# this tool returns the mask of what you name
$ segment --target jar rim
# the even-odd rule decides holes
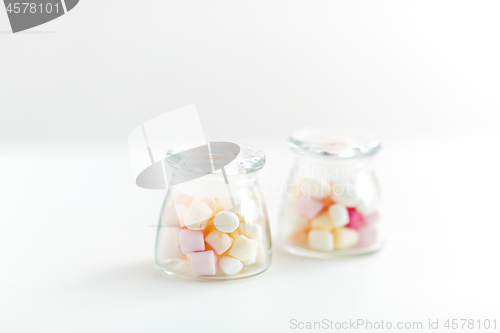
[[[203,149],[199,151],[197,157],[206,161],[212,159],[212,168],[215,164],[216,171],[206,171],[207,163],[198,163],[189,156],[182,155],[182,152],[199,147],[207,146],[207,142],[203,143],[190,143],[172,148],[167,151],[165,158],[166,163],[171,169],[178,170],[184,173],[205,174],[211,173],[216,174],[222,174],[221,168],[217,168],[218,160],[227,161],[231,161],[223,166],[227,176],[234,175],[239,175],[251,173],[258,171],[264,167],[266,161],[266,157],[263,151],[248,144],[235,144],[227,142],[208,142],[211,149]],[[223,149],[213,150],[214,144],[223,144]]]
[[[350,132],[343,131],[332,127],[309,127],[297,130],[292,133],[287,142],[287,146],[294,152],[300,155],[316,158],[341,159],[341,160],[365,157],[375,155],[381,148],[381,144],[379,141],[367,138],[361,135]]]

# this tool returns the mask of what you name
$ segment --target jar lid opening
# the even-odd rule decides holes
[[[263,151],[246,144],[236,144],[225,142],[209,142],[211,143],[188,144],[169,149],[166,154],[166,162],[168,167],[172,170],[177,170],[184,173],[203,174],[207,174],[211,173],[218,174],[222,173],[221,168],[224,167],[226,175],[237,175],[246,174],[258,171],[265,165],[266,157]]]
[[[306,156],[320,158],[344,159],[364,157],[374,155],[380,150],[381,146],[379,141],[369,139],[357,134],[349,133],[330,127],[312,127],[298,130],[292,133],[287,143],[288,147],[295,153]]]

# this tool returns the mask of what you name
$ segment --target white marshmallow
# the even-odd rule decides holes
[[[331,219],[332,219],[333,227],[338,228],[340,228],[345,226],[349,223],[350,217],[349,219],[349,214],[347,209],[346,206],[340,203],[336,203],[336,204],[331,205],[328,210],[328,213]]]
[[[250,208],[245,210],[243,213],[243,217],[245,222],[248,223],[253,223],[259,220],[260,216],[260,208],[254,205]]]
[[[157,258],[160,262],[164,262],[170,259],[186,259],[186,257],[181,251],[180,247],[176,243],[175,238],[175,234],[170,233],[159,237],[158,241],[157,254],[156,252]]]
[[[259,207],[254,204],[254,202],[249,199],[244,201],[238,205],[232,208],[231,211],[235,213],[241,217],[245,222],[250,223],[256,222],[259,219],[260,215],[260,211]]]
[[[228,256],[224,256],[220,258],[219,257],[218,265],[219,263],[219,268],[227,275],[232,275],[238,273],[243,267],[243,263],[239,260]]]
[[[335,244],[335,248],[338,250],[343,250],[348,249],[354,246],[358,243],[359,239],[359,234],[355,229],[349,228],[341,228],[339,229],[335,229],[333,233],[334,234]]]
[[[294,213],[293,209],[287,209],[285,212],[285,217],[288,222],[293,229],[298,230],[304,230],[308,228],[309,226],[308,220],[305,219]]]
[[[358,201],[358,197],[356,189],[353,185],[349,184],[335,183],[332,189],[332,198],[336,203],[341,203],[350,208],[355,207]]]
[[[254,255],[253,255],[248,259],[244,261],[243,262],[243,263],[245,266],[254,264],[255,263],[259,263],[257,264],[263,263],[266,259],[266,255],[263,244],[261,243],[260,242]]]
[[[213,198],[205,197],[195,197],[195,200],[203,203],[210,207],[211,211],[212,209],[212,213],[211,217],[215,216],[216,210],[216,202]]]
[[[266,251],[263,244],[261,243],[259,243],[257,250],[256,258],[256,262],[257,264],[264,263],[267,259]]]
[[[226,251],[230,248],[233,242],[233,240],[230,236],[225,233],[221,232],[217,230],[213,230],[210,234],[205,237],[205,242],[219,255],[223,254]]]
[[[252,257],[256,251],[259,243],[244,236],[240,235],[239,237],[234,240],[233,244],[227,253],[231,256],[240,260],[240,261],[244,261]]]
[[[189,207],[185,215],[184,219],[184,223],[186,227],[192,230],[201,230],[205,229],[206,225],[212,214],[212,211],[209,206],[199,201],[193,201]]]
[[[255,263],[257,259],[257,254],[258,250],[256,250],[254,255],[253,255],[248,259],[242,262],[246,266],[251,265]]]
[[[375,212],[378,201],[378,194],[376,181],[373,176],[366,173],[360,173],[357,178],[357,190],[359,201],[356,206],[357,211],[364,215],[369,215]]]
[[[216,229],[223,232],[230,233],[234,231],[238,228],[239,224],[239,219],[237,215],[233,212],[229,211],[225,211],[218,213],[214,218],[213,222]]]
[[[263,231],[262,227],[258,224],[254,223],[240,223],[238,230],[240,234],[257,241],[261,241],[263,236]]]
[[[168,204],[170,205],[165,206],[165,208],[162,215],[162,224],[173,227],[177,227],[184,226],[184,218],[186,213],[188,209],[189,208],[183,205],[174,205]]]
[[[360,199],[356,206],[356,210],[362,214],[365,215],[369,215],[375,212],[376,208],[376,201],[373,197],[371,198],[360,198]]]
[[[175,266],[176,273],[182,273],[188,275],[189,275],[193,274],[190,262],[185,260],[181,261]]]
[[[328,231],[314,230],[309,231],[308,239],[309,247],[314,250],[323,251],[327,252],[334,250],[334,241],[332,233]]]
[[[185,206],[189,207],[192,202],[193,202],[194,198],[193,196],[183,193],[177,190],[174,190],[173,193],[173,200],[174,204],[184,205]]]
[[[233,208],[232,202],[231,202],[230,198],[218,198],[216,203],[218,208],[219,206],[221,210],[229,210]]]
[[[235,206],[230,209],[233,212],[238,215],[243,215],[243,203],[239,203],[241,204]]]

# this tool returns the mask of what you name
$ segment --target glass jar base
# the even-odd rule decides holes
[[[373,253],[378,251],[384,246],[385,242],[379,242],[371,246],[362,248],[355,248],[346,250],[342,250],[329,252],[322,252],[313,250],[298,246],[288,244],[285,242],[281,242],[280,245],[284,250],[293,255],[310,258],[323,259],[330,259],[346,257],[355,256],[359,256]]]
[[[177,269],[181,267],[185,267],[186,261],[184,260],[171,260],[168,265],[163,264],[163,266],[157,263],[156,262],[156,266],[160,269],[166,274],[173,277],[178,278],[199,281],[222,281],[239,280],[253,277],[258,275],[264,272],[269,268],[269,264],[263,267],[259,265],[261,267],[249,267],[236,274],[232,275],[223,275],[219,273],[213,276],[195,276],[190,272],[186,271],[184,272],[182,268]]]

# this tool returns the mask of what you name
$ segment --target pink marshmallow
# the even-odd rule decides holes
[[[363,224],[363,216],[354,208],[347,208],[349,216],[349,223],[345,226],[347,227],[355,229],[359,229]]]
[[[183,229],[179,231],[179,240],[180,246],[182,253],[187,254],[195,252],[204,251],[205,249],[205,244],[203,235],[203,231],[194,231],[187,229]]]
[[[200,276],[201,275],[215,275],[217,271],[217,256],[213,250],[208,250],[210,251],[198,252],[192,253],[190,259],[191,263],[191,267],[194,275]]]
[[[188,229],[184,227],[182,228],[174,228],[175,240],[175,244],[180,247],[180,241],[179,234],[180,236],[180,231],[184,230],[188,230]]]
[[[295,204],[295,208],[298,215],[299,215],[305,219],[310,220],[316,217],[320,213],[324,206],[323,202],[318,201],[306,196],[301,196]]]
[[[378,242],[379,238],[379,233],[377,228],[373,226],[368,226],[370,227],[364,227],[360,229],[359,230],[359,236],[360,238],[357,247],[362,248],[369,247],[374,245]]]
[[[371,226],[377,223],[380,218],[380,214],[376,211],[377,212],[372,213],[369,215],[364,215],[364,221],[366,226]]]

